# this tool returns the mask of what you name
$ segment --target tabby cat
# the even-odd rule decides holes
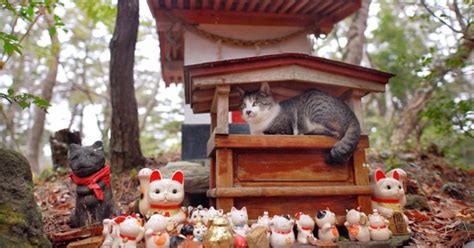
[[[326,157],[326,162],[330,164],[342,164],[350,159],[358,144],[360,135],[360,125],[355,115],[349,107],[340,99],[326,94],[318,90],[314,89],[308,90],[299,95],[277,103],[272,96],[268,83],[262,83],[261,88],[256,91],[246,92],[240,88],[237,88],[241,97],[241,104],[240,108],[243,119],[249,124],[251,134],[316,135],[328,135],[339,139]]]

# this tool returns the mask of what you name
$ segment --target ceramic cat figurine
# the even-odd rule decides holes
[[[263,215],[258,217],[257,222],[253,224],[252,224],[251,228],[252,230],[258,227],[263,227],[266,229],[267,233],[267,237],[270,238],[271,230],[270,221],[271,223],[271,218],[269,217],[269,213],[266,211],[264,211]]]
[[[194,224],[198,222],[199,221],[204,221],[202,220],[206,217],[208,210],[199,205],[191,210],[189,213],[189,215],[188,220],[187,218],[188,223]]]
[[[333,136],[339,140],[330,151],[326,158],[326,162],[332,164],[340,164],[349,160],[352,156],[358,144],[361,130],[358,120],[353,112],[341,99],[330,96],[318,90],[314,89],[306,91],[302,94],[280,102],[276,102],[272,96],[268,83],[262,83],[260,90],[250,92],[246,92],[239,88],[237,88],[241,97],[241,104],[240,108],[243,119],[248,123],[252,134],[323,135]]]
[[[295,214],[297,230],[297,242],[301,244],[308,244],[308,237],[314,237],[313,232],[313,231],[315,224],[314,220],[308,215],[301,213],[303,212],[297,212],[299,213]]]
[[[372,203],[372,207],[378,210],[378,212],[387,218],[391,217],[394,211],[402,212],[404,205],[406,202],[405,194],[403,186],[400,180],[400,176],[397,171],[393,171],[391,177],[387,177],[382,170],[378,169],[374,172],[374,179],[372,185],[373,190]]]
[[[215,208],[211,206],[207,211],[202,220],[203,220],[203,223],[207,226],[209,225],[209,221],[218,216],[224,214],[224,211],[221,209],[215,209]]]
[[[117,228],[118,237],[115,238],[118,239],[118,242],[113,244],[112,248],[136,248],[138,243],[141,241],[144,235],[145,231],[144,227],[142,225],[142,219],[137,216],[137,215],[134,214],[126,216],[121,216],[114,218],[114,228]]]
[[[392,234],[388,227],[388,223],[389,223],[384,217],[384,216],[379,214],[377,210],[378,209],[374,209],[373,214],[369,214],[369,228],[370,236],[371,240],[380,241],[384,241],[390,239],[390,238]]]
[[[295,242],[295,236],[293,232],[294,221],[288,216],[280,216],[274,215],[270,223],[272,232],[271,233],[270,242],[272,247],[276,247],[280,248],[285,247],[291,247]]]
[[[97,141],[91,146],[86,146],[82,147],[72,143],[69,148],[69,164],[72,171],[71,179],[76,186],[76,203],[74,211],[71,216],[70,227],[78,227],[99,222],[111,217],[114,211],[114,205],[110,179],[110,168],[106,163],[103,147],[101,141]]]
[[[338,241],[339,237],[339,233],[335,225],[336,225],[336,217],[334,213],[329,210],[324,210],[322,211],[318,211],[315,219],[317,224],[319,228],[318,232],[318,236],[321,241],[329,241],[334,242]]]
[[[356,209],[346,210],[347,211],[346,216],[346,221],[344,224],[345,226],[348,230],[350,240],[354,241],[356,241],[354,240],[366,242],[364,241],[370,241],[370,235],[368,227],[368,220],[366,215],[362,212],[360,212],[360,208]]]
[[[145,231],[145,243],[147,248],[166,248],[170,247],[170,237],[166,229],[169,223],[169,218],[159,214],[153,214],[144,225]]]
[[[206,234],[208,229],[207,229],[206,225],[199,221],[195,223],[193,227],[193,236],[194,236],[193,240],[196,241],[200,242],[202,243]]]
[[[114,219],[104,219],[103,222],[103,229],[102,234],[104,238],[104,240],[101,246],[101,248],[103,248],[118,247],[119,243],[119,239],[118,238],[119,236],[118,231],[118,227],[116,227],[116,222],[115,224]]]
[[[230,214],[230,221],[233,231],[237,234],[245,238],[250,231],[250,228],[248,224],[248,216],[246,207],[243,207],[243,208],[239,210],[234,207],[232,207]]]
[[[139,204],[139,209],[141,214],[148,217],[156,213],[160,214],[166,217],[170,217],[170,221],[177,223],[182,223],[186,221],[186,212],[182,209],[180,205],[184,198],[184,176],[183,172],[179,170],[173,173],[171,179],[164,179],[159,170],[153,170],[145,168],[140,170],[138,176],[140,183],[140,187],[142,194]]]

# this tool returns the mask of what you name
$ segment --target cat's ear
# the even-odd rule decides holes
[[[242,98],[245,94],[245,89],[244,91],[241,87],[237,86],[235,88],[238,93],[240,98]]]
[[[181,170],[177,170],[179,171],[174,172],[171,179],[174,181],[176,181],[180,183],[181,184],[183,184],[184,180],[184,175],[182,171]]]
[[[260,91],[268,95],[271,95],[271,92],[269,84],[266,82],[264,82],[261,84]]]
[[[379,169],[378,168],[375,172],[374,177],[375,175],[375,182],[377,182],[382,179],[386,178],[386,177],[383,171]]]
[[[119,216],[115,218],[114,217],[114,222],[117,224],[119,224],[123,222],[126,218],[125,216]]]
[[[103,142],[101,141],[96,141],[92,146],[92,148],[96,149],[100,149],[103,150]]]
[[[394,170],[392,175],[392,179],[393,178],[399,181],[400,179],[400,174],[396,171],[398,170]]]
[[[234,212],[238,210],[234,207],[232,207],[231,210],[231,212]]]
[[[247,210],[245,206],[240,210],[246,212],[247,212]]]
[[[159,170],[155,170],[151,173],[150,177],[149,182],[157,181],[162,179],[162,176],[160,171]]]

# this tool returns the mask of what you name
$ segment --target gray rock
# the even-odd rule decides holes
[[[32,175],[29,163],[24,156],[14,151],[2,149],[0,147],[0,247],[52,247],[44,232],[41,218],[41,214],[34,199],[33,190]]]

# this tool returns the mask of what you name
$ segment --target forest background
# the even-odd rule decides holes
[[[472,49],[474,45],[473,2],[468,0],[434,1],[379,1],[366,1],[358,14],[338,24],[327,37],[310,37],[314,55],[358,64],[396,74],[389,84],[385,93],[371,94],[363,99],[366,122],[366,133],[370,134],[371,148],[369,156],[383,159],[390,166],[397,166],[401,155],[415,156],[428,151],[435,151],[443,155],[451,165],[464,168],[474,168],[474,71]],[[67,128],[81,132],[85,145],[101,139],[108,153],[111,133],[111,109],[109,75],[109,44],[115,28],[116,2],[108,0],[94,0],[43,2],[35,6],[28,5],[29,1],[2,1],[0,16],[0,62],[0,147],[13,149],[26,154],[35,173],[51,168],[49,136],[60,129]],[[180,126],[183,120],[183,89],[181,84],[166,87],[161,77],[159,61],[159,46],[154,21],[145,1],[140,1],[140,18],[134,71],[141,150],[144,156],[151,157],[180,153]],[[10,97],[28,93],[43,99],[32,98],[35,104],[28,108],[24,105],[8,101]],[[48,106],[46,100],[51,104],[46,113],[40,107]]]

